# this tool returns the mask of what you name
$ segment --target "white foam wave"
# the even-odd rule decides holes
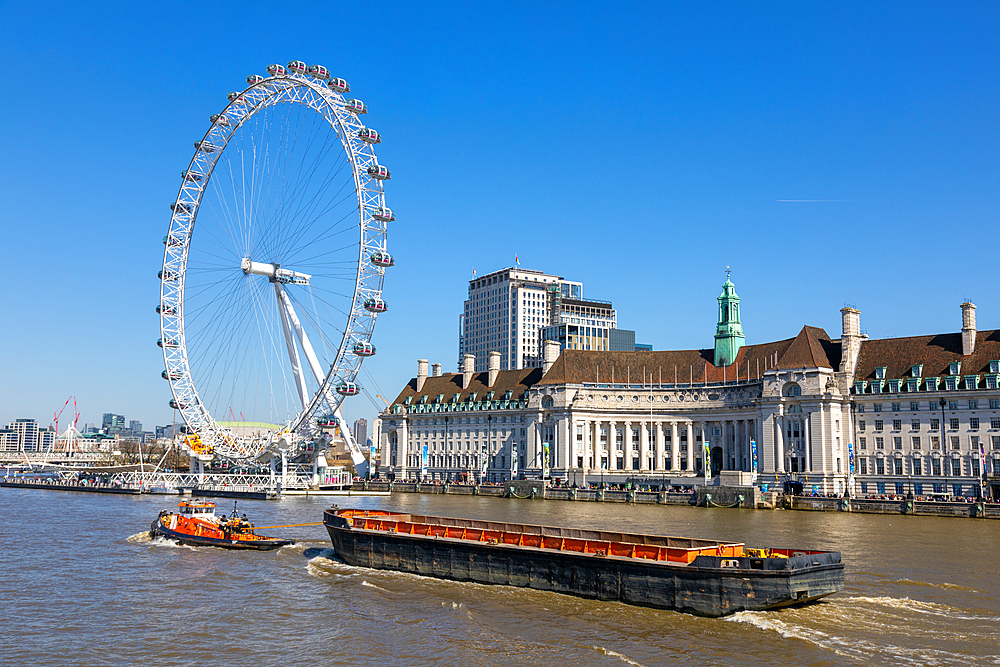
[[[380,591],[388,593],[391,591],[378,586],[365,580],[362,580],[361,585],[367,587],[373,588]]]
[[[319,555],[307,561],[306,570],[309,575],[316,577],[333,577],[340,578],[355,577],[361,573],[358,568],[354,568],[343,563],[329,558],[323,555]]]
[[[944,617],[951,620],[968,620],[997,622],[1000,617],[993,615],[983,615],[971,613],[967,610],[956,608],[942,604],[911,599],[906,597],[898,598],[887,596],[857,596],[837,599],[838,603],[850,602],[884,606],[916,613]]]
[[[636,667],[645,667],[640,663],[635,661],[625,655],[604,647],[598,646],[592,647],[597,651],[598,651],[607,656],[617,658],[621,661],[629,665]]]

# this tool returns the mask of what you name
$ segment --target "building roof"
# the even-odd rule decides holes
[[[652,382],[656,384],[715,382],[729,381],[745,377],[757,377],[765,371],[776,367],[783,368],[821,367],[837,370],[840,364],[840,340],[832,341],[823,329],[806,325],[795,338],[741,347],[734,364],[725,367],[714,365],[714,349],[622,352],[565,350],[539,384],[546,385],[569,383],[633,383]]]
[[[989,372],[989,361],[1000,360],[1000,330],[977,331],[974,353],[968,356],[962,356],[962,333],[954,333],[898,338],[867,340],[862,343],[854,380],[875,379],[875,368],[886,366],[885,378],[898,379],[911,377],[911,365],[923,364],[922,377],[949,376],[949,363],[961,361],[960,375],[969,375]]]
[[[426,396],[428,404],[435,402],[438,395],[443,395],[443,402],[450,403],[455,393],[460,393],[459,402],[467,402],[472,393],[476,393],[476,400],[483,401],[488,391],[493,391],[495,400],[501,400],[508,390],[512,392],[510,400],[520,400],[528,388],[537,383],[543,377],[541,367],[500,371],[493,385],[488,385],[489,373],[485,372],[474,373],[467,389],[462,389],[463,373],[449,373],[438,376],[428,376],[420,392],[416,391],[416,378],[412,378],[393,402],[402,405],[407,397],[411,397],[411,403],[418,401],[422,396]]]

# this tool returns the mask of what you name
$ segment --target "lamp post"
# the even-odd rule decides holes
[[[947,400],[943,397],[939,399],[939,405],[941,409],[942,416],[941,423],[941,434],[942,460],[945,483],[945,492],[950,498],[950,491],[948,487],[948,481],[949,469],[951,465],[950,453],[948,449],[945,422],[945,409],[947,405]]]

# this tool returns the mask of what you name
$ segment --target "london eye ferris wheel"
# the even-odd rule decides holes
[[[341,401],[361,391],[354,380],[364,359],[377,353],[371,339],[377,316],[388,308],[381,295],[385,270],[394,263],[386,244],[387,225],[395,218],[385,201],[383,186],[391,172],[377,161],[374,149],[382,137],[361,121],[368,108],[362,101],[347,97],[351,87],[322,66],[294,62],[266,67],[267,76],[250,75],[245,90],[229,93],[227,106],[211,117],[209,130],[195,145],[194,157],[183,171],[164,246],[159,312],[164,370],[172,395],[170,405],[179,411],[187,427],[189,448],[235,460],[257,457],[280,437],[302,441],[319,437],[321,424],[342,424]],[[351,447],[356,467],[364,465],[357,446]],[[258,425],[261,429],[233,428],[235,423]]]

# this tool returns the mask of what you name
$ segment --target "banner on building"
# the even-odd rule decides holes
[[[712,475],[711,468],[710,441],[706,439],[704,442],[704,452],[703,456],[704,462],[704,479],[707,486],[708,483]]]
[[[421,464],[421,472],[422,476],[426,476],[428,473],[428,446],[425,442],[422,447]]]
[[[751,439],[750,443],[751,453],[751,463],[752,483],[755,484],[757,480],[758,470],[758,453],[756,440]]]
[[[550,475],[550,445],[547,441],[543,445],[543,478],[548,478]]]
[[[488,466],[488,447],[485,443],[482,447],[482,460],[481,465],[480,474],[484,479],[486,474]]]
[[[517,450],[516,445],[512,444],[511,449],[510,472],[511,479],[513,479],[517,476],[518,470],[518,463]]]

